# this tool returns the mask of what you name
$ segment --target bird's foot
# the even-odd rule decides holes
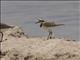
[[[52,38],[55,39],[55,37]]]
[[[52,37],[48,37],[47,40],[52,39]]]
[[[52,37],[49,38],[52,39]]]

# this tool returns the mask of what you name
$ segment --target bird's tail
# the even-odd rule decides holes
[[[65,24],[63,24],[57,24],[54,26],[61,26]]]

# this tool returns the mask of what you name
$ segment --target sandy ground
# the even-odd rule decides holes
[[[4,33],[3,39],[1,43],[1,60],[80,60],[80,42],[72,41],[67,41],[67,39],[61,38],[62,39],[58,38],[52,39],[46,40],[46,39],[45,37],[39,38],[40,37],[31,38],[24,34],[23,30],[19,27],[17,26],[13,27],[15,28],[10,28],[6,31],[2,32]]]

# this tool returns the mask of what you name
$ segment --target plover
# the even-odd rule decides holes
[[[36,24],[39,23],[40,23],[40,28],[42,28],[46,30],[47,32],[48,30],[49,36],[48,34],[47,40],[50,39],[52,39],[52,34],[53,36],[52,27],[61,26],[65,24],[55,24],[55,22],[48,22],[43,19],[41,19],[37,18],[38,22],[37,20]],[[54,39],[55,37],[56,36],[53,37]]]

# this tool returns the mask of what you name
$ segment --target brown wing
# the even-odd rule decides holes
[[[55,24],[55,22],[46,22],[43,24],[47,27],[52,27],[61,26],[65,24]]]
[[[44,26],[49,27],[53,27],[51,26],[57,25],[53,22],[46,22],[45,21]]]

